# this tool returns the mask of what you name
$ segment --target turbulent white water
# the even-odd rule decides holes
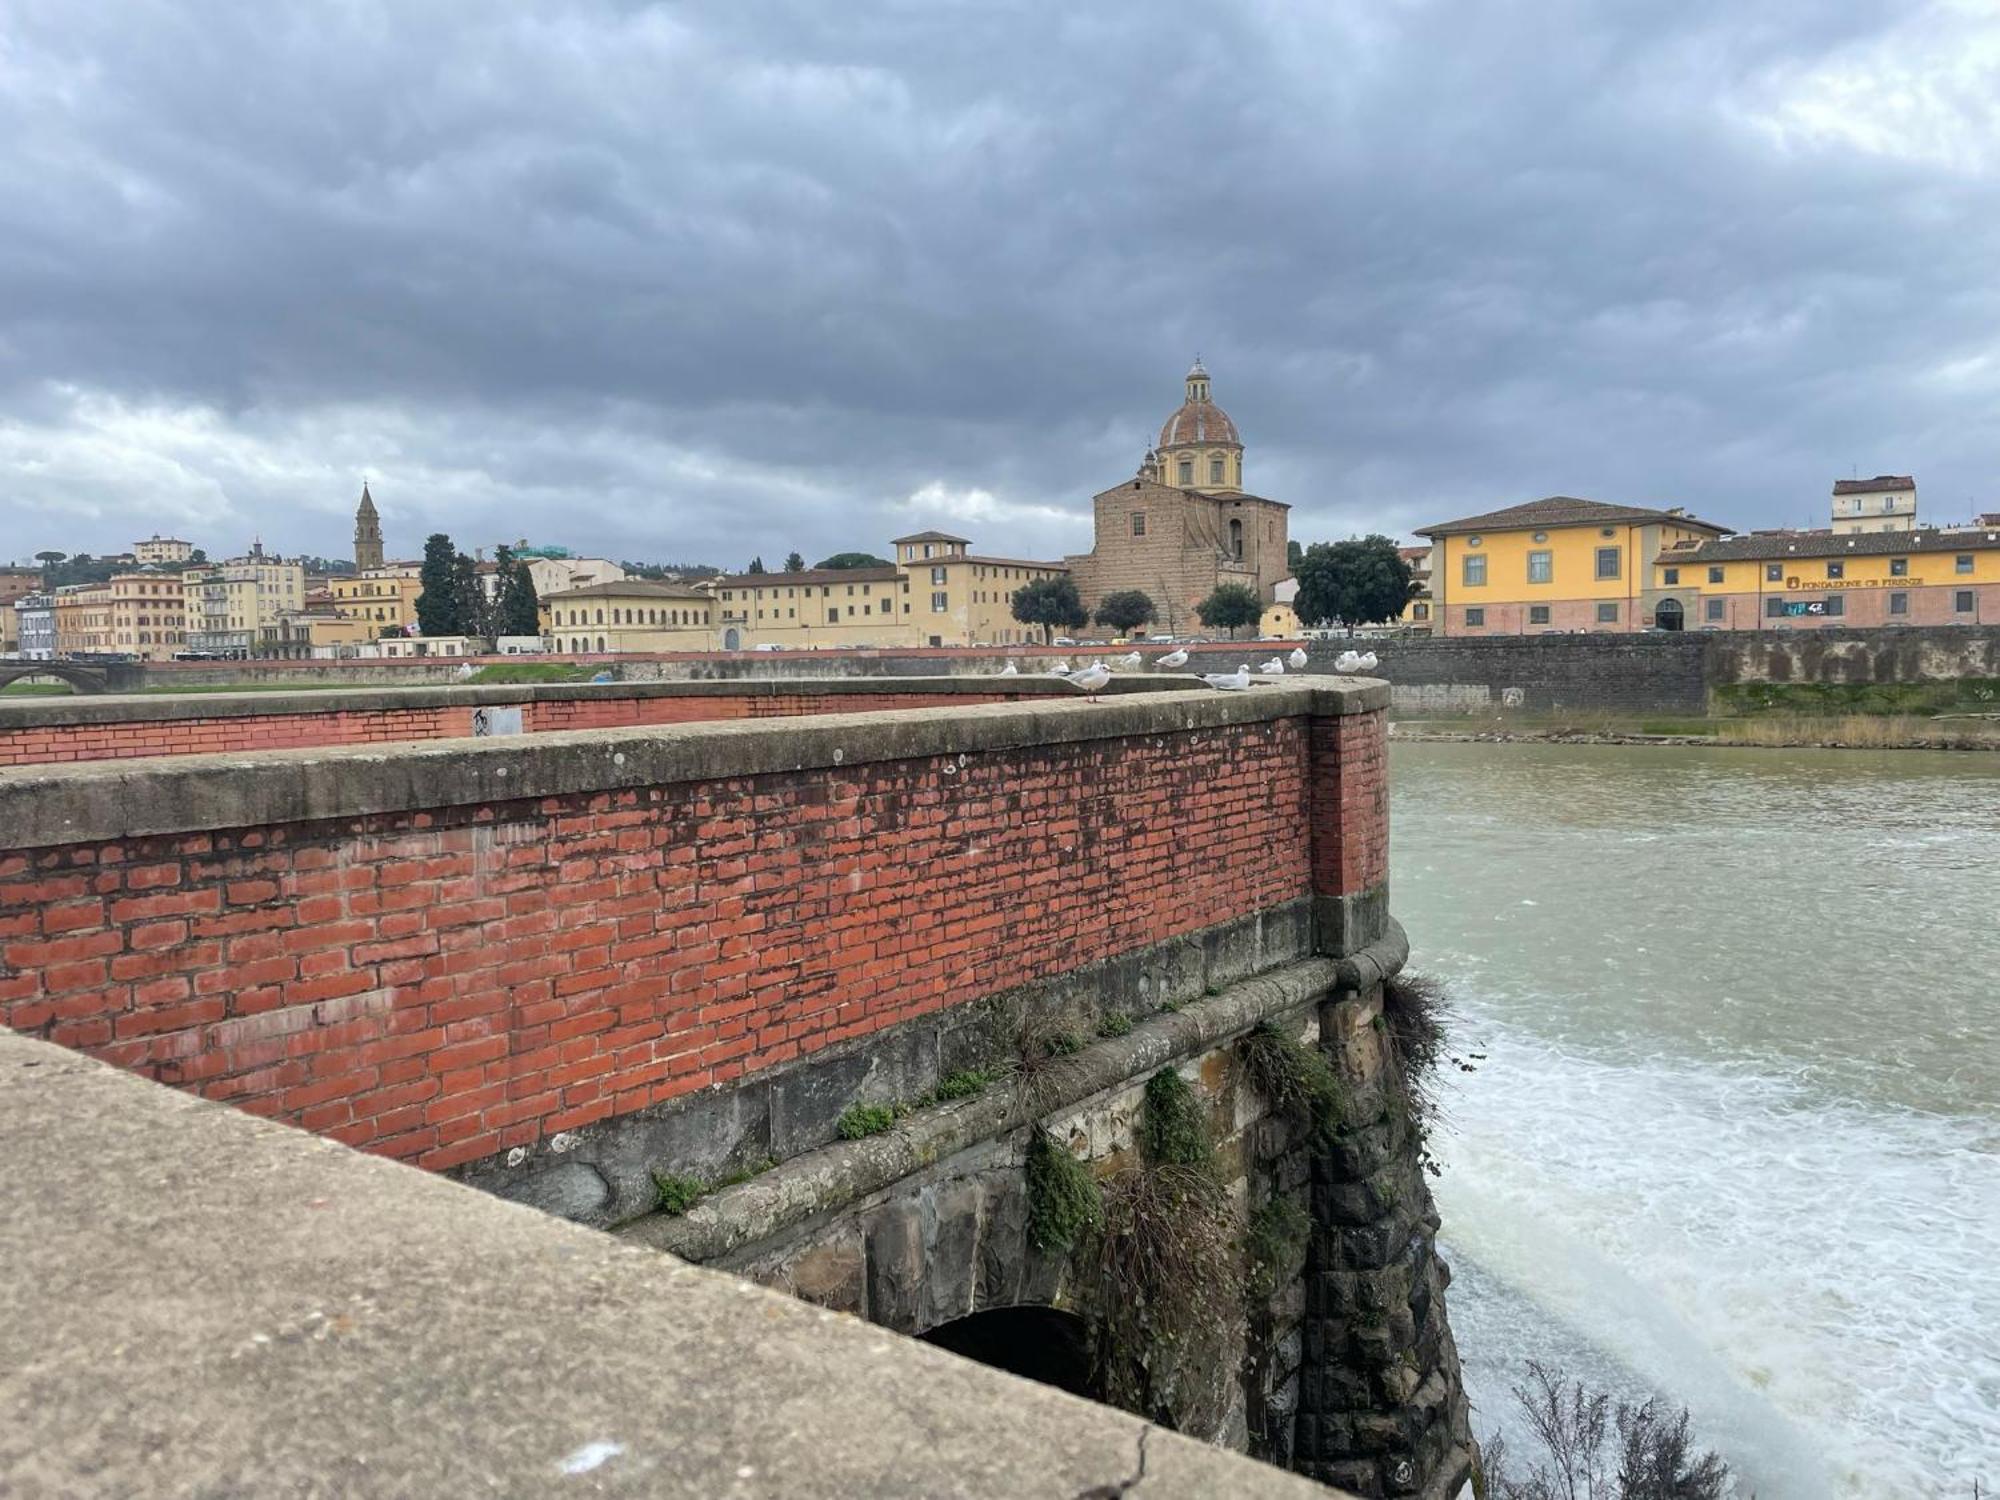
[[[1450,1301],[1481,1430],[1505,1429],[1521,1448],[1508,1391],[1532,1356],[1632,1396],[1658,1390],[1691,1407],[1698,1432],[1763,1500],[1971,1496],[1973,1478],[2000,1482],[2000,767],[1982,757],[1408,744],[1395,748],[1394,905],[1411,934],[1414,965],[1450,980],[1461,1015],[1459,1048],[1487,1055],[1451,1088],[1438,1194],[1456,1279]]]

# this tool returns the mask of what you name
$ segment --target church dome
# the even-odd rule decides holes
[[[1198,357],[1186,378],[1186,396],[1182,405],[1167,419],[1160,432],[1158,448],[1165,449],[1194,445],[1225,445],[1241,447],[1241,439],[1233,420],[1210,398],[1208,374]]]

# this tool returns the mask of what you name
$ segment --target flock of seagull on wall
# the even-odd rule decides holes
[[[1093,699],[1109,684],[1115,669],[1125,671],[1138,670],[1146,665],[1141,652],[1135,650],[1109,661],[1096,660],[1072,670],[1067,658],[1058,659],[1047,668],[1044,675],[1067,681],[1082,689]],[[1274,677],[1283,675],[1287,670],[1301,671],[1309,664],[1306,650],[1296,647],[1286,657],[1274,656],[1255,668],[1255,675]],[[1231,673],[1205,673],[1202,680],[1220,691],[1248,691],[1254,675],[1249,664],[1241,664]],[[1335,662],[1335,671],[1345,676],[1372,671],[1380,664],[1375,652],[1343,651]],[[1189,651],[1179,647],[1158,657],[1152,664],[1154,669],[1177,669],[1189,663]],[[1010,657],[998,675],[1020,675],[1019,663]]]

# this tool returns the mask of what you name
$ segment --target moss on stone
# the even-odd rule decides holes
[[[895,1123],[896,1111],[893,1106],[856,1104],[849,1107],[840,1117],[837,1128],[842,1139],[857,1140],[887,1131]]]
[[[1130,1017],[1122,1013],[1113,1012],[1104,1016],[1098,1024],[1097,1033],[1100,1037],[1113,1038],[1125,1036],[1131,1032],[1133,1024]]]
[[[1001,1076],[999,1069],[967,1069],[948,1074],[920,1103],[948,1102],[970,1097],[979,1093]]]
[[[1147,1083],[1140,1132],[1141,1146],[1148,1161],[1155,1165],[1176,1165],[1202,1168],[1212,1164],[1213,1147],[1208,1135],[1203,1107],[1186,1081],[1176,1069],[1168,1068],[1154,1075]]]
[[[1037,1129],[1029,1144],[1026,1166],[1029,1207],[1029,1231],[1031,1242],[1041,1251],[1068,1251],[1103,1222],[1103,1208],[1100,1190],[1088,1167],[1045,1130]]]
[[[655,1171],[652,1175],[658,1196],[657,1205],[659,1211],[678,1215],[686,1212],[707,1195],[709,1188],[702,1180],[694,1177]]]

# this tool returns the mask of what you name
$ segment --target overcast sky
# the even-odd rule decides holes
[[[1914,471],[1929,520],[2000,506],[2000,4],[1800,0],[1389,0],[1099,4],[924,0],[607,4],[0,0],[0,554],[117,550],[158,529],[228,553],[248,543],[346,557],[361,478],[371,480],[392,555],[414,556],[434,529],[469,547],[522,536],[616,557],[725,563],[865,547],[927,525],[968,533],[982,551],[1040,557],[1088,547],[1090,494],[1131,474],[1198,350],[1245,438],[1248,487],[1291,504],[1294,538],[1391,531],[1552,493],[1690,508],[1729,525],[1823,524],[1832,479]]]

